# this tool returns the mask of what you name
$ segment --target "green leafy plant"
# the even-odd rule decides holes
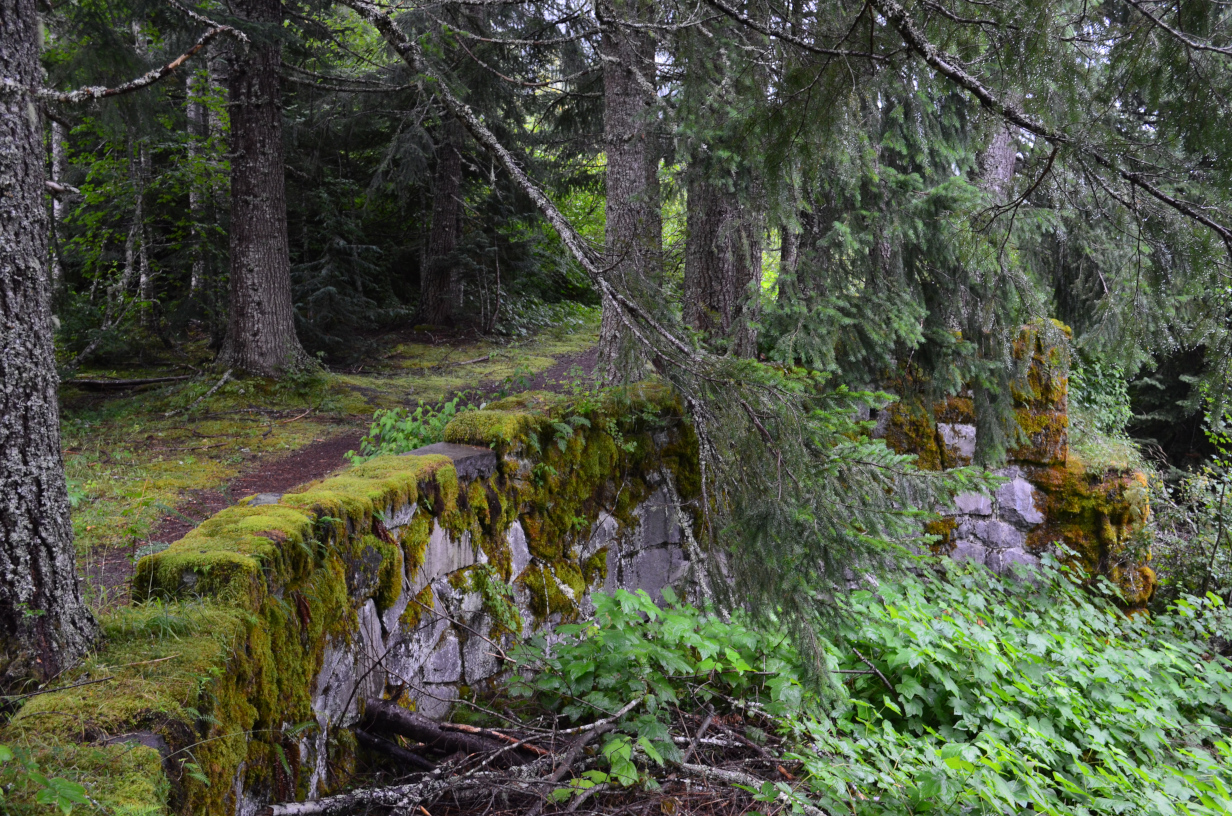
[[[483,602],[483,608],[491,614],[499,626],[509,632],[517,634],[522,633],[523,623],[514,598],[513,590],[489,564],[473,566],[466,574],[466,587],[469,591],[479,593]]]
[[[9,812],[6,802],[11,802],[15,793],[24,798],[32,794],[35,804],[54,807],[66,816],[77,806],[90,804],[83,786],[75,782],[59,777],[49,777],[42,773],[38,762],[25,750],[0,744],[0,778],[5,782],[0,788],[0,811]]]
[[[1115,589],[1106,583],[1084,588],[1077,574],[1048,557],[1029,580],[999,577],[981,566],[942,563],[918,576],[904,573],[846,597],[839,632],[823,643],[831,686],[806,685],[797,652],[781,633],[756,631],[736,615],[730,622],[677,601],[668,590],[662,609],[642,593],[597,596],[594,622],[560,629],[565,639],[553,645],[533,640],[518,657],[536,673],[511,680],[510,692],[573,722],[615,721],[600,751],[602,767],[585,771],[554,795],[560,801],[600,784],[653,784],[655,768],[682,760],[667,731],[680,709],[758,720],[781,741],[780,762],[800,770],[795,784],[765,782],[755,795],[763,801],[861,816],[887,814],[1226,814],[1232,811],[1232,745],[1224,735],[1232,725],[1232,664],[1218,651],[1232,633],[1232,615],[1217,597],[1186,597],[1159,615],[1126,618],[1115,605]]]
[[[457,415],[476,408],[466,403],[463,396],[457,396],[438,405],[430,405],[421,400],[413,412],[401,408],[376,410],[367,435],[362,438],[359,452],[351,451],[346,454],[352,463],[357,463],[376,455],[405,453],[420,447],[443,441],[445,426]]]

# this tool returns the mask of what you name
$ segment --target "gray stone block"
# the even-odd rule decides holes
[[[387,529],[392,532],[410,523],[414,516],[417,509],[417,503],[413,502],[395,507],[388,508],[385,514],[384,523]]]
[[[520,522],[515,520],[508,530],[506,538],[511,554],[511,579],[516,579],[530,563],[531,559],[524,530]]]
[[[420,691],[415,692],[416,706],[417,713],[434,720],[440,720],[449,714],[453,703],[459,696],[457,688],[452,685],[437,685],[425,684]]]
[[[936,427],[945,446],[948,459],[955,460],[952,464],[969,465],[973,459],[976,443],[976,429],[974,425],[953,423],[938,423]]]
[[[448,683],[457,682],[462,676],[462,658],[458,639],[452,632],[448,632],[424,663],[423,668],[423,678],[425,683]]]
[[[434,518],[433,527],[424,556],[424,563],[416,575],[412,577],[411,593],[416,593],[429,583],[444,575],[477,563],[475,548],[471,547],[469,532],[465,533],[460,541],[455,541],[443,527]]]
[[[482,447],[442,442],[415,449],[404,455],[446,455],[452,460],[459,480],[464,481],[491,476],[496,471],[497,459],[495,451]]]
[[[972,534],[990,549],[1005,549],[1025,546],[1026,534],[1010,524],[994,519],[983,521],[978,521],[973,525]]]
[[[631,561],[630,567],[625,574],[633,580],[626,583],[626,588],[632,591],[642,589],[658,604],[662,599],[662,588],[670,584],[673,576],[681,565],[685,563],[683,550],[679,547],[671,545],[644,549],[634,555]]]
[[[974,561],[981,564],[985,563],[987,552],[985,548],[978,543],[967,540],[961,540],[956,542],[954,549],[951,551],[950,556],[954,561]]]
[[[1010,481],[998,488],[995,494],[998,504],[998,516],[1021,530],[1027,530],[1043,522],[1046,517],[1037,509],[1035,501],[1036,491],[1033,485],[1024,479],[1017,476]]]
[[[640,506],[641,523],[643,546],[650,547],[674,541],[679,542],[679,533],[676,529],[674,509],[669,502],[665,490],[657,490]]]
[[[463,648],[465,671],[465,680],[468,685],[473,685],[496,674],[499,666],[493,645],[475,634],[471,634]],[[485,632],[490,629],[490,625],[485,619],[480,626],[475,627],[476,631]]]
[[[1036,570],[1040,563],[1039,559],[1022,549],[1012,548],[991,553],[989,559],[989,567],[999,574],[1006,575],[1012,575],[1016,573],[1028,575]]]
[[[282,493],[261,493],[252,498],[248,503],[248,506],[257,506],[277,504],[284,494]]]
[[[954,508],[958,513],[972,515],[989,516],[993,514],[992,498],[986,494],[970,492],[957,494],[954,503]]]

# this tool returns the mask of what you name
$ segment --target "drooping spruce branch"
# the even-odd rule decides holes
[[[911,49],[917,53],[933,69],[972,94],[982,105],[1011,123],[1055,146],[1067,146],[1090,157],[1096,164],[1114,173],[1123,180],[1168,207],[1211,230],[1220,237],[1228,253],[1232,258],[1232,229],[1204,212],[1200,205],[1169,194],[1148,180],[1145,174],[1126,169],[1099,150],[1047,125],[995,92],[962,67],[961,61],[940,49],[932,43],[902,5],[894,0],[870,0],[871,4],[886,18]]]

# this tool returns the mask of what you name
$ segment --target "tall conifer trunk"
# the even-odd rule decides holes
[[[711,343],[724,342],[730,352],[740,356],[750,356],[756,352],[756,332],[749,324],[748,303],[754,294],[753,283],[761,280],[761,219],[750,203],[740,200],[736,193],[715,184],[702,167],[690,169],[687,192],[687,235],[685,261],[683,318],[687,324],[703,333]]]
[[[653,38],[643,29],[621,27],[617,21],[649,19],[653,6],[645,0],[598,0],[595,11],[603,30],[600,47],[604,76],[604,139],[606,151],[606,223],[605,246],[610,279],[634,298],[647,302],[660,283],[662,256],[662,230],[657,172],[660,155],[657,133],[650,119],[656,79]],[[605,302],[600,334],[598,369],[600,378],[611,385],[643,378],[646,358],[627,331],[618,313]]]
[[[268,30],[257,33],[245,54],[237,51],[230,77],[231,209],[230,308],[227,335],[218,359],[221,365],[253,374],[275,377],[310,363],[300,344],[295,331],[287,231],[279,71],[281,48],[268,32],[282,21],[280,0],[238,0],[233,5],[238,16],[252,23],[263,24]]]
[[[48,223],[44,193],[45,177],[43,137],[32,89],[41,85],[39,24],[34,0],[0,0],[0,74],[13,84],[0,97],[0,271],[0,686],[9,687],[29,678],[44,680],[73,665],[92,646],[98,627],[80,595],[61,448],[51,325],[49,276],[46,268]]]
[[[195,165],[202,153],[202,143],[208,138],[206,107],[202,100],[206,92],[207,80],[199,74],[193,74],[187,81],[187,100],[186,111],[189,137],[187,142],[189,161]],[[192,261],[190,283],[190,295],[197,296],[203,287],[206,267],[205,254],[200,226],[205,220],[205,192],[195,180],[189,190],[189,201],[191,226]]]
[[[421,291],[420,314],[424,322],[436,325],[447,325],[453,322],[460,295],[454,254],[460,241],[462,206],[462,170],[461,149],[464,132],[460,123],[447,112],[442,123],[440,140],[436,152],[437,165],[434,173],[432,218],[426,263],[421,276]]]

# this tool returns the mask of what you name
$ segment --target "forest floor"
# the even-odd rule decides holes
[[[284,492],[348,465],[347,453],[357,449],[377,409],[437,403],[458,396],[475,403],[522,390],[564,390],[593,372],[599,321],[589,319],[552,328],[517,341],[469,336],[443,336],[408,330],[382,335],[361,362],[344,368],[291,378],[280,382],[230,379],[210,394],[222,374],[208,369],[212,355],[203,347],[189,347],[134,367],[81,369],[61,386],[62,437],[78,557],[90,603],[100,609],[125,603],[135,559],[170,543],[219,510],[244,497],[260,492]],[[123,381],[182,376],[185,371],[199,371],[188,379],[124,387]]]

